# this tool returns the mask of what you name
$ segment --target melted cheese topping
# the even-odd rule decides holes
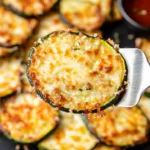
[[[11,48],[7,48],[3,47],[0,46],[0,57],[8,55],[13,52],[19,49],[18,48],[17,46]]]
[[[143,96],[141,97],[143,98],[141,98],[139,103],[138,104],[144,113],[148,118],[150,121],[150,98]]]
[[[34,142],[39,140],[52,130],[57,125],[59,120],[58,116],[58,112],[56,111],[50,106],[39,98],[38,98],[34,95],[33,95],[25,93],[19,95],[13,96],[8,99],[6,99],[4,103],[1,103],[0,112],[0,126],[2,131],[10,138],[16,141],[27,143],[29,143]]]
[[[93,0],[89,1],[85,0],[61,0],[60,3],[60,11],[64,18],[71,24],[81,29],[83,29],[89,31],[93,30],[94,29],[98,28],[103,24],[105,20],[109,10],[110,10],[110,0]]]
[[[22,44],[25,42],[32,32],[33,28],[35,28],[37,21],[34,19],[25,19],[16,15],[8,10],[2,6],[0,6],[0,39],[0,45],[7,46],[21,45]],[[4,15],[5,13],[5,17]]]
[[[80,115],[76,115],[68,113],[63,113],[62,116],[62,118],[59,126],[52,135],[51,135],[40,143],[39,143],[38,147],[43,148],[49,150],[55,150],[53,149],[60,150],[89,150],[93,148],[96,144],[98,141],[89,131],[84,124]]]
[[[107,109],[105,113],[107,114],[103,117],[99,116],[101,115],[94,114],[89,117],[88,118],[88,122],[89,124],[93,130],[98,136],[102,141],[108,144],[118,146],[126,146],[130,145],[132,146],[138,143],[140,143],[145,142],[147,133],[149,126],[149,124],[147,118],[142,114],[141,110],[136,107],[130,108],[124,108],[114,107],[116,108]]]
[[[24,0],[26,1],[22,0],[2,0],[5,5],[7,5],[13,9],[17,12],[24,14],[28,16],[35,16],[40,15],[49,10],[58,0]]]
[[[116,97],[118,89],[122,84],[124,78],[125,68],[124,61],[120,55],[106,42],[98,38],[87,37],[87,36],[80,34],[78,35],[73,33],[67,32],[60,32],[62,33],[56,32],[50,35],[46,40],[42,41],[40,45],[36,47],[34,52],[31,58],[31,63],[28,69],[28,76],[32,81],[36,89],[38,89],[45,96],[47,100],[51,100],[56,106],[61,107],[68,108],[76,110],[93,110],[98,109],[108,103]]]
[[[0,97],[3,97],[8,95],[11,94],[16,91],[20,91],[21,85],[20,79],[21,67],[20,60],[17,59],[12,57],[8,57],[10,58],[1,58],[0,61]]]

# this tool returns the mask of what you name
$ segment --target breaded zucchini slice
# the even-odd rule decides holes
[[[25,43],[28,38],[31,34],[33,30],[37,24],[37,20],[33,19],[26,19],[16,15],[2,6],[0,4],[0,45],[4,47],[11,47]]]
[[[122,148],[118,147],[107,146],[103,144],[99,144],[92,150],[122,150],[120,149]],[[125,150],[125,149],[124,148],[124,150]]]
[[[77,33],[67,30],[69,31],[57,31],[50,34],[41,39],[37,40],[39,41],[32,49],[29,57],[27,71],[27,75],[31,84],[35,89],[38,94],[46,101],[55,107],[59,107],[61,110],[74,112],[75,113],[87,113],[105,109],[118,101],[117,96],[124,90],[122,88],[126,70],[125,61],[116,49],[106,41],[97,37],[88,36],[82,33]]]
[[[149,128],[149,122],[147,118],[145,117],[143,113],[138,107],[126,108],[114,107],[116,108],[110,108],[105,111],[105,116],[102,117],[100,114],[90,114],[90,116],[87,116],[85,120],[85,122],[89,127],[93,133],[95,133],[97,136],[101,141],[102,142],[112,146],[133,146],[141,143],[146,142]]]
[[[12,11],[17,14],[24,17],[36,17],[45,13],[49,11],[58,0],[24,0],[26,1],[22,0],[2,0],[2,3],[6,6]]]
[[[93,136],[85,125],[83,121],[81,116],[79,114],[65,113],[61,113],[61,120],[59,125],[57,129],[48,137],[39,143],[38,147],[42,150],[56,150],[54,149],[63,150],[90,150],[98,143],[98,139],[94,136]]]
[[[150,121],[150,98],[146,97],[147,96],[142,96],[142,97],[139,102],[138,105],[144,113],[148,118]]]
[[[8,138],[21,143],[31,143],[36,142],[40,140],[53,130],[55,128],[59,121],[59,117],[58,112],[52,107],[46,103],[44,102],[39,98],[34,95],[32,95],[28,93],[24,93],[16,95],[15,95],[6,99],[2,102],[0,104],[0,128],[1,130]]]
[[[91,31],[95,29],[97,29],[105,22],[106,18],[109,13],[110,9],[111,0],[61,0],[60,3],[60,12],[63,20],[68,23],[72,25],[78,27],[76,28],[82,29],[87,31]]]
[[[12,57],[8,57],[6,58],[0,58],[0,98],[3,97],[4,97],[13,93],[17,91],[20,91],[21,87],[21,82],[20,78],[21,70],[21,65],[20,60],[16,59],[18,58]]]
[[[144,52],[147,57],[147,58],[150,63],[150,39],[142,38],[136,38],[135,42],[135,46],[139,48]],[[150,88],[148,88],[145,93],[146,96],[149,97],[150,97]]]
[[[18,50],[19,49],[18,46],[12,47],[13,48],[8,48],[0,46],[0,57],[6,56],[13,52]]]

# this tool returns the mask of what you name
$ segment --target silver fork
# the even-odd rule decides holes
[[[128,73],[127,74],[127,80],[129,83],[126,87],[126,91],[121,100],[117,105],[117,106],[122,107],[132,107],[136,105],[139,101],[141,97],[144,92],[150,85],[150,67],[147,59],[145,55],[140,49],[134,48],[121,48],[119,51],[125,59],[126,61]]]

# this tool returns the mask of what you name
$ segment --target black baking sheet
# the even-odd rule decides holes
[[[125,20],[122,20],[122,21],[110,24],[106,24],[106,25],[102,27],[103,35],[104,38],[111,38],[118,41],[115,42],[119,42],[120,40],[120,47],[129,47],[133,48],[135,46],[134,44],[134,40],[136,36],[142,36],[147,34],[145,33],[140,34],[142,33],[135,32],[129,24],[127,24]],[[15,148],[17,144],[12,141],[9,140],[0,133],[0,150],[15,150]],[[150,150],[150,139],[149,142],[148,142],[144,144],[140,145],[130,148],[126,149],[129,150]],[[38,150],[37,146],[35,145],[30,145],[29,148],[29,150]],[[136,35],[135,36],[132,40],[128,38],[130,34],[132,36]],[[23,146],[22,145],[20,150],[23,150]]]

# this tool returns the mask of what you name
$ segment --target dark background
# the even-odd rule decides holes
[[[116,41],[117,43],[119,42],[121,48],[126,47],[131,48],[135,47],[134,41],[136,37],[141,37],[150,35],[150,33],[146,32],[142,32],[142,33],[136,30],[131,26],[124,20],[122,20],[122,21],[110,24],[105,24],[101,29],[103,32],[103,36],[105,39],[110,38],[114,39],[112,40],[118,40]],[[0,150],[15,150],[16,143],[13,142],[9,140],[0,133]],[[150,150],[150,139],[149,142],[133,147],[126,149],[129,150]],[[37,145],[30,145],[29,148],[29,150],[38,150],[36,146]],[[135,37],[132,40],[128,38],[129,35],[133,35]],[[23,150],[22,145],[20,150]]]

